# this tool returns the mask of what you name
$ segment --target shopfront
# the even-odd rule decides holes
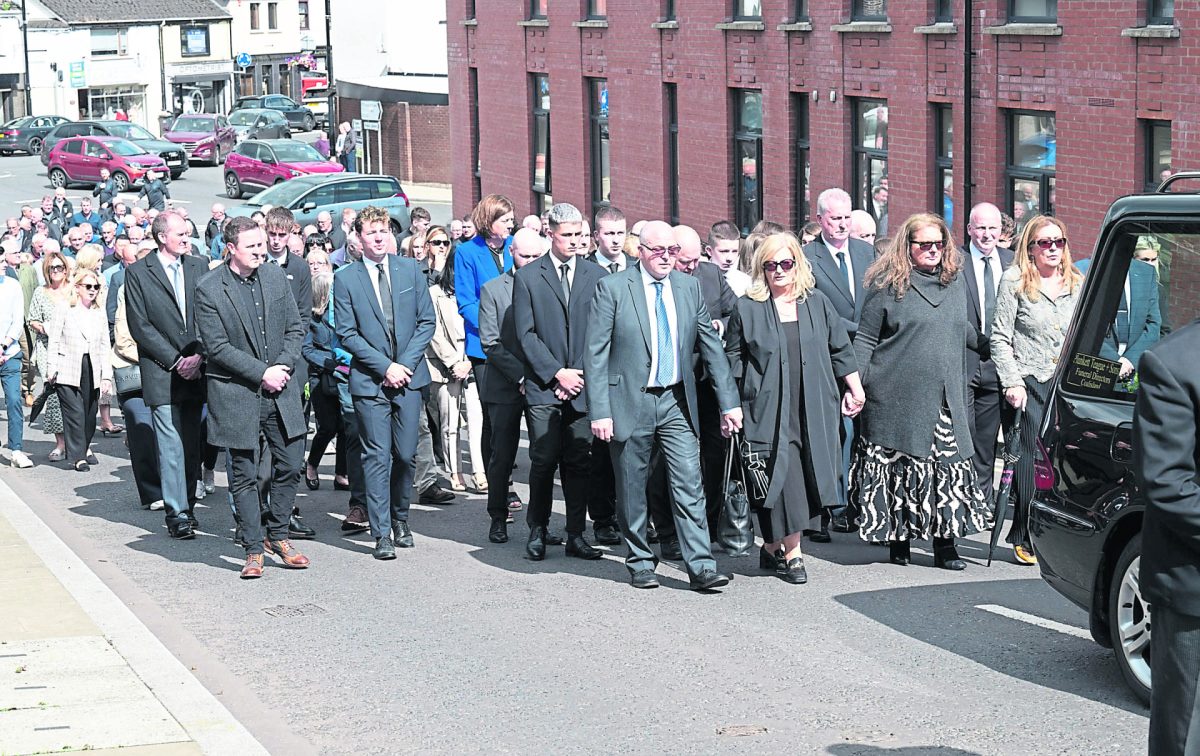
[[[170,89],[172,111],[178,113],[227,113],[237,95],[233,90],[233,61],[227,60],[190,63],[171,64],[165,67]]]
[[[147,110],[146,86],[141,84],[124,84],[79,89],[79,119],[110,119],[127,120],[148,127],[150,114]]]

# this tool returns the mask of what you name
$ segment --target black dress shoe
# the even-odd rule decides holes
[[[394,537],[394,543],[397,548],[414,548],[414,543],[413,536],[407,521],[398,521],[393,525]]]
[[[678,538],[675,534],[664,538],[660,542],[660,555],[663,560],[676,561],[682,560],[683,557]]]
[[[910,552],[910,541],[889,541],[889,559],[891,563],[901,566],[908,565],[911,557]]]
[[[609,523],[600,524],[594,525],[594,538],[596,543],[604,545],[619,545],[623,539],[616,525]]]
[[[832,515],[830,523],[830,527],[834,532],[845,533],[853,533],[858,530],[858,526],[850,520],[844,512]]]
[[[784,581],[794,584],[805,584],[807,581],[807,574],[804,564],[803,557],[795,557],[786,561],[782,574]]]
[[[778,552],[773,553],[767,550],[765,546],[760,546],[760,568],[774,572],[781,572],[784,568],[784,563],[781,556]]]
[[[454,493],[435,483],[420,492],[419,503],[426,505],[444,505],[456,502],[456,497]]]
[[[392,560],[396,558],[396,554],[395,547],[390,536],[385,536],[376,540],[376,546],[371,555],[377,560]]]
[[[559,546],[564,545],[565,541],[563,537],[556,534],[552,534],[546,531],[543,536],[544,543],[548,546]]]
[[[829,543],[832,541],[828,528],[824,526],[819,530],[805,530],[804,533],[813,543]]]
[[[691,589],[698,591],[710,590],[727,585],[732,580],[731,576],[711,570],[705,570],[695,577],[691,579]]]
[[[659,537],[656,528],[652,522],[648,522],[646,528],[648,544],[654,544],[659,543]]]
[[[578,535],[574,536],[569,536],[565,545],[565,555],[580,558],[586,560],[592,560],[599,559],[603,556],[603,552],[595,548],[588,543],[583,535]]]
[[[540,561],[545,558],[546,546],[545,540],[546,534],[546,529],[541,526],[533,526],[530,531],[526,546],[526,553],[529,559],[536,561]]]
[[[299,513],[299,509],[294,509],[292,514],[289,519],[288,528],[289,538],[300,540],[307,540],[316,538],[316,531],[304,523]]]
[[[967,564],[960,557],[956,550],[953,538],[947,539],[936,538],[933,540],[934,562],[935,568],[957,571],[965,570]]]
[[[190,523],[185,521],[168,525],[169,534],[172,539],[181,540],[194,539],[195,533]]]
[[[507,525],[504,518],[499,518],[491,521],[488,538],[490,542],[500,544],[508,542]]]
[[[198,521],[193,512],[190,509],[186,514],[187,519],[190,526],[193,530],[199,530],[199,525]]]
[[[631,583],[633,587],[641,589],[649,589],[658,588],[660,584],[652,570],[640,570],[633,573],[631,577]]]

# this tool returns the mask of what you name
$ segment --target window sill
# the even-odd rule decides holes
[[[925,25],[914,27],[914,33],[918,34],[933,35],[943,35],[956,34],[958,31],[958,26],[951,22],[940,22],[929,25]]]
[[[831,31],[839,33],[892,33],[892,25],[888,22],[862,21],[852,21],[848,23],[836,24],[831,27]]]
[[[473,19],[466,19],[461,21],[460,25],[467,27],[477,27],[478,23],[477,19],[471,18]]]
[[[544,28],[549,26],[549,22],[548,19],[526,19],[518,22],[518,26],[523,27]]]
[[[776,28],[777,31],[792,32],[809,32],[813,31],[813,24],[809,21],[797,21],[795,22],[779,24]]]
[[[656,22],[651,24],[651,29],[664,30],[675,30],[679,29],[679,22],[676,20],[669,20],[667,21]]]
[[[761,21],[756,21],[745,20],[741,21],[735,21],[716,24],[715,29],[725,31],[764,31],[766,27],[765,23]]]
[[[1120,35],[1124,37],[1143,38],[1178,38],[1180,34],[1179,28],[1174,25],[1151,25],[1151,26],[1128,28],[1122,30]]]
[[[605,19],[586,19],[588,20],[577,21],[572,23],[572,26],[578,28],[608,28],[608,21]]]
[[[1063,32],[1061,25],[1053,23],[1010,23],[1008,24],[985,27],[983,31],[988,34],[1002,36],[1061,36]]]

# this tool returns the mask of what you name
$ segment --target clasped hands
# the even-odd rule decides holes
[[[844,416],[852,418],[857,416],[862,410],[865,403],[865,395],[860,387],[859,389],[847,389],[843,396],[841,404],[841,411]]]
[[[413,375],[413,371],[403,365],[396,363],[392,363],[388,368],[384,376],[383,385],[389,388],[402,388],[408,385]]]
[[[291,372],[283,365],[271,365],[265,372],[261,380],[261,385],[263,389],[273,393],[278,393],[283,391],[291,378]]]
[[[196,380],[200,375],[200,369],[203,362],[203,356],[198,354],[180,358],[176,365],[175,370],[180,376],[186,380]]]
[[[561,401],[568,401],[573,399],[581,393],[585,384],[582,369],[561,368],[555,375],[556,385],[554,389],[555,396]]]

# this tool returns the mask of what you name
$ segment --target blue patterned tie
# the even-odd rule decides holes
[[[652,283],[656,288],[657,347],[658,357],[657,371],[655,381],[658,386],[665,387],[670,385],[674,376],[674,365],[675,357],[673,347],[673,343],[667,311],[663,296],[663,284],[660,280]]]

